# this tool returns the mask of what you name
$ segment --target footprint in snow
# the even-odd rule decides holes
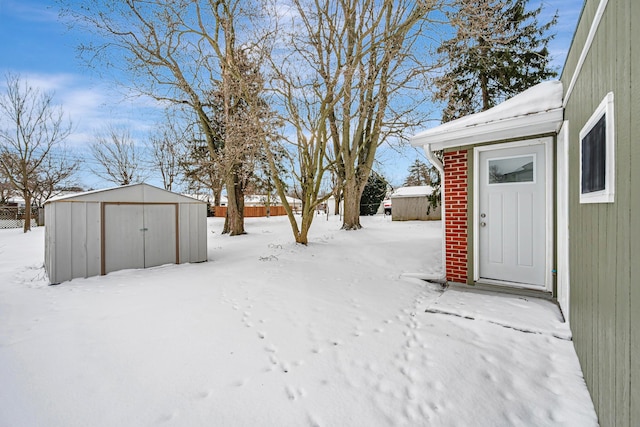
[[[212,391],[210,390],[206,390],[198,393],[196,397],[203,400],[208,398],[212,395]]]
[[[249,378],[244,378],[235,382],[234,385],[237,387],[242,387],[246,385],[249,381]]]
[[[285,388],[285,393],[289,400],[296,400],[305,396],[306,395],[306,391],[302,388],[296,388],[288,384]]]
[[[175,411],[170,414],[164,414],[159,418],[158,423],[165,423],[169,422],[173,420],[178,417],[178,413],[179,412]]]

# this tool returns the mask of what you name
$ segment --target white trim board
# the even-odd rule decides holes
[[[588,35],[573,73],[571,77],[570,82],[564,97],[562,107],[566,107],[570,98],[576,83],[594,39],[608,3],[608,0],[600,0],[600,2],[590,28]]]

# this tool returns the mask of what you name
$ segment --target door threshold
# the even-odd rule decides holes
[[[457,282],[448,282],[448,286],[455,288],[461,289],[486,291],[532,297],[540,298],[550,300],[554,300],[552,292],[546,290],[541,288],[537,289],[534,289],[526,287],[518,287],[517,284],[509,283],[508,285],[496,282],[491,283],[491,282],[480,280],[471,285]]]

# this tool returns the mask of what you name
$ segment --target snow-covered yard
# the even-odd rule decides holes
[[[405,273],[431,274],[440,272],[440,222],[391,222],[389,217],[363,217],[363,231],[342,232],[337,218],[318,217],[312,228],[309,247],[294,245],[286,217],[246,219],[247,236],[221,236],[222,220],[209,218],[209,262],[124,271],[47,287],[43,267],[43,227],[23,236],[21,230],[0,230],[0,426],[403,426],[588,426],[598,424],[568,332],[554,304],[529,298],[465,292],[424,282]]]

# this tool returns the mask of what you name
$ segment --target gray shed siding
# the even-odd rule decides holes
[[[101,266],[100,247],[100,234],[101,230],[100,215],[100,205],[96,203],[55,203],[46,205],[45,212],[45,263],[51,282],[56,283],[73,278],[99,275]]]
[[[45,266],[51,283],[58,283],[76,278],[95,276],[122,268],[151,266],[171,262],[182,263],[207,261],[206,203],[144,184],[87,193],[45,203],[46,226],[45,231]],[[132,244],[121,250],[117,240],[109,239],[109,224],[113,227],[123,227],[133,236],[139,229],[149,249],[144,248],[143,265],[135,261],[129,250]],[[145,223],[135,223],[131,214],[132,209],[145,217],[150,226],[148,232],[142,232]],[[146,236],[153,230],[157,231],[152,235]]]
[[[391,197],[392,203],[392,221],[398,221],[421,220],[441,220],[441,207],[439,206],[435,209],[431,208],[429,211],[429,199],[425,196],[405,197]]]
[[[565,109],[565,119],[569,124],[569,223],[570,290],[570,316],[575,346],[600,422],[602,426],[640,426],[640,328],[633,325],[640,325],[640,143],[640,96],[640,27],[640,2],[636,0],[609,0],[591,47]],[[580,183],[579,132],[608,92],[614,92],[615,142],[615,203],[580,204],[579,195]],[[599,4],[599,0],[587,0],[561,77],[566,91],[573,75]]]
[[[179,208],[179,224],[181,224],[180,231],[179,253],[180,263],[187,262],[197,262],[207,260],[207,224],[206,219],[207,215],[206,208],[206,204],[182,204]]]

